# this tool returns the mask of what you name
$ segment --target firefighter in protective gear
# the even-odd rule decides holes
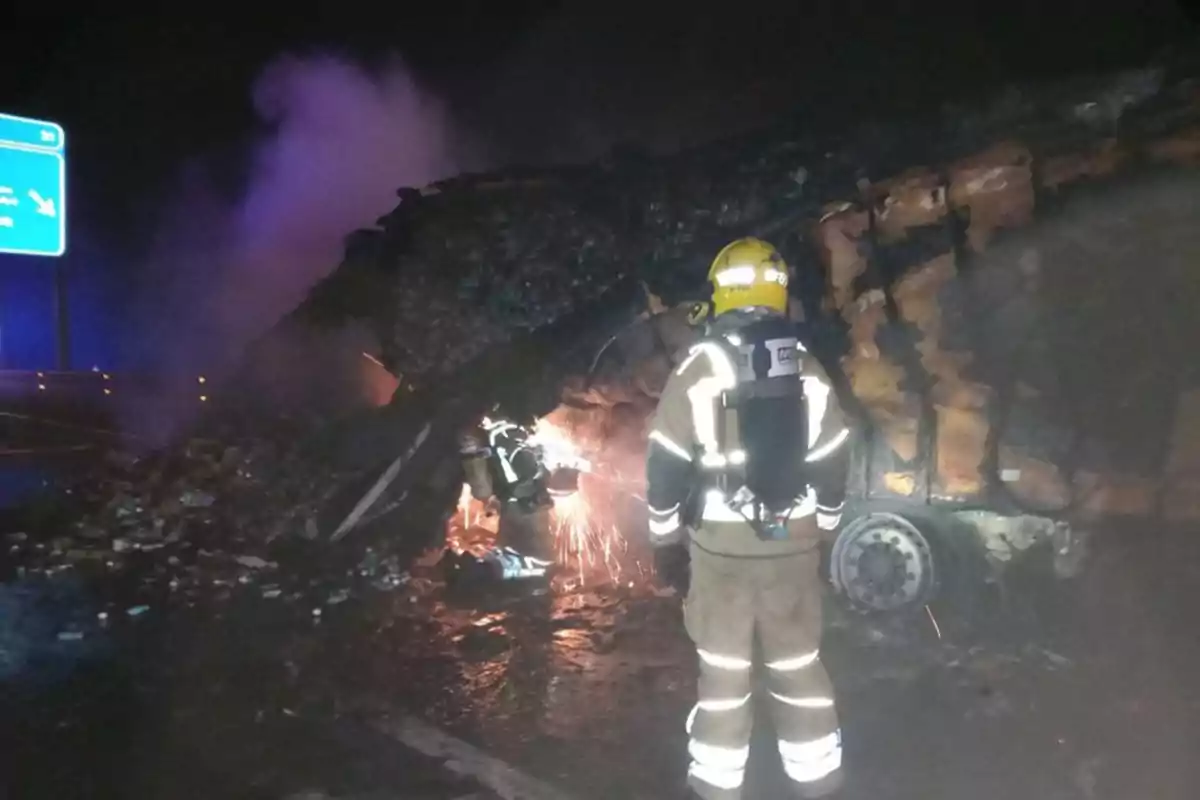
[[[752,719],[751,682],[755,636],[760,642],[783,766],[799,798],[823,797],[837,790],[841,782],[841,737],[831,684],[819,656],[822,617],[818,569],[820,530],[837,526],[844,482],[821,477],[821,466],[834,460],[850,435],[826,372],[805,349],[787,315],[789,269],[773,246],[757,239],[741,239],[721,250],[710,270],[713,315],[705,335],[666,382],[649,436],[647,472],[651,538],[664,565],[679,565],[678,552],[686,547],[690,556],[690,581],[684,606],[686,628],[700,655],[699,699],[687,720],[690,761],[688,780],[694,792],[706,800],[739,798],[747,762]],[[831,488],[834,498],[820,496],[813,482]]]
[[[503,579],[541,578],[545,576],[553,562],[550,526],[551,501],[547,488],[548,471],[543,453],[531,439],[531,431],[511,420],[484,417],[479,426],[462,437],[460,448],[467,483],[475,500],[498,503],[500,516],[497,547],[483,559]]]
[[[484,417],[478,426],[461,437],[460,448],[466,479],[473,497],[484,502],[496,501],[500,508],[498,546],[485,560],[497,566],[503,578],[537,578],[546,576],[553,562],[553,539],[550,520],[553,497],[569,495],[577,491],[580,472],[590,468],[589,463],[566,443],[554,438],[542,438],[528,428],[509,419]]]

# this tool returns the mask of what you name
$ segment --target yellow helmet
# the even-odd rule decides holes
[[[708,278],[713,287],[712,309],[715,316],[729,311],[757,307],[768,308],[781,313],[787,313],[789,269],[778,252],[771,244],[756,238],[743,238],[730,243],[718,253],[709,271]]]

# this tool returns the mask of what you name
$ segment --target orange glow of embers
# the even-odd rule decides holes
[[[394,395],[400,383],[399,379],[387,370],[379,359],[368,353],[362,352],[363,360],[359,366],[360,386],[363,399],[374,407],[381,407],[388,404]]]
[[[464,483],[454,515],[448,520],[446,546],[458,554],[468,551],[480,557],[495,545],[499,522],[498,514],[484,502],[477,500],[472,496],[469,484]]]

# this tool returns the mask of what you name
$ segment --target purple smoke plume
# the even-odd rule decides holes
[[[424,185],[457,172],[453,126],[443,104],[420,88],[398,58],[372,73],[347,60],[331,56],[306,58],[283,56],[266,66],[253,87],[254,108],[269,131],[255,143],[246,187],[235,201],[224,200],[216,187],[214,159],[197,158],[184,167],[179,192],[160,225],[140,287],[138,336],[157,373],[168,372],[195,382],[196,372],[218,373],[235,362],[243,348],[298,305],[313,284],[330,273],[340,261],[344,237],[357,228],[368,227],[395,206],[397,188]],[[145,422],[145,408],[135,411]]]

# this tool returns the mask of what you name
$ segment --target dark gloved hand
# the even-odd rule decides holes
[[[687,593],[690,575],[689,558],[686,545],[680,543],[656,548],[654,552],[657,580],[660,585],[673,588],[683,596]]]

